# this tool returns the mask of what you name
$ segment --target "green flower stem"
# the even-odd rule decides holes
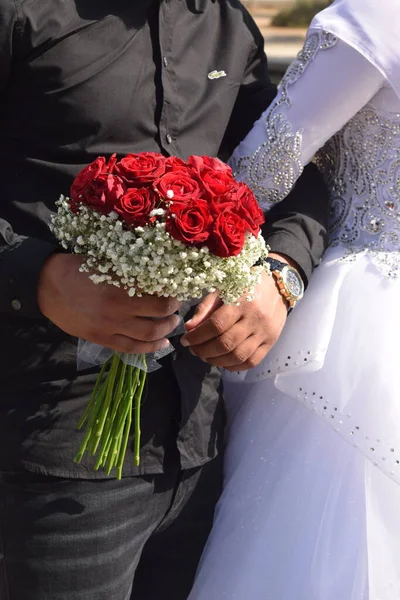
[[[112,423],[113,423],[120,405],[121,400],[124,395],[124,391],[126,384],[126,373],[128,366],[122,359],[120,359],[121,363],[119,377],[118,385],[116,393],[116,401],[114,404],[112,413],[111,418]]]
[[[106,463],[107,456],[112,440],[112,435],[114,420],[123,394],[122,390],[125,382],[125,374],[127,366],[119,357],[118,369],[114,381],[119,381],[112,391],[113,395],[113,405],[111,415],[109,410],[103,431],[101,435],[102,441],[100,447],[98,459],[94,467],[96,471]]]
[[[105,468],[110,454],[113,442],[113,440],[112,433],[110,432],[104,452],[102,456],[102,460],[99,468]]]
[[[121,431],[118,436],[116,442],[116,450],[115,454],[113,458],[112,468],[117,467],[119,457],[121,449],[122,441],[122,431]]]
[[[140,423],[141,413],[141,403],[144,387],[146,381],[147,375],[147,371],[140,371],[140,385],[139,389],[135,392],[135,421],[134,452],[134,465],[139,467],[140,461],[140,455],[141,433]],[[143,362],[147,367],[145,355],[143,355]]]
[[[112,470],[117,463],[120,445],[121,436],[116,436],[112,438],[110,448],[107,454],[107,458],[104,467],[106,474],[110,475]]]
[[[82,428],[97,401],[97,395],[101,384],[104,384],[103,378],[105,371],[110,364],[111,358],[109,358],[103,365],[99,374],[93,391],[91,397],[91,399],[87,407],[78,424],[77,428],[80,429]]]
[[[122,471],[127,448],[129,440],[129,435],[131,427],[132,419],[132,397],[133,396],[129,395],[129,400],[126,406],[126,412],[124,416],[124,428],[123,435],[121,435],[121,445],[118,454],[118,462],[116,466],[117,470],[117,478],[119,481],[122,477]]]
[[[107,379],[107,386],[106,397],[104,402],[102,408],[98,421],[95,433],[97,437],[97,439],[94,445],[93,453],[94,455],[97,451],[100,441],[105,425],[106,420],[110,407],[111,403],[113,399],[115,381],[118,373],[121,360],[117,354],[115,354],[112,359],[111,367],[110,368]]]
[[[117,480],[122,478],[123,468],[131,430],[134,417],[134,463],[137,467],[140,463],[141,429],[140,430],[141,404],[147,373],[124,362],[123,357],[115,354],[103,365],[99,375],[88,405],[79,423],[78,428],[86,427],[85,435],[78,452],[74,460],[80,463],[86,451],[97,457],[95,465],[96,470],[103,468],[109,476],[115,467]],[[147,365],[144,354],[141,358],[143,364]]]
[[[132,366],[127,366],[124,387],[124,397],[118,408],[119,408],[118,412],[115,416],[114,421],[114,439],[111,451],[111,456],[109,456],[106,468],[106,472],[109,476],[113,467],[117,467],[117,469],[121,459],[121,450],[123,441],[124,423],[127,417],[127,410],[132,412],[132,399],[138,384],[139,369]],[[126,448],[121,460],[123,461],[126,452]]]
[[[92,406],[92,411],[89,417],[89,421],[87,426],[85,435],[77,454],[74,459],[74,462],[80,463],[86,450],[91,448],[92,441],[93,431],[96,421],[97,415],[101,408],[102,402],[105,396],[106,390],[106,384],[104,384],[97,396],[96,401]]]
[[[107,393],[109,380],[108,373],[103,386],[100,391],[97,402],[91,415],[89,422],[89,427],[91,430],[91,436],[90,441],[88,445],[88,450],[93,457],[96,452],[96,444],[98,440],[96,433],[101,415],[104,407],[104,403],[107,396]]]

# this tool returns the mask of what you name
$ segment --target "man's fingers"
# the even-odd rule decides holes
[[[244,362],[231,366],[223,367],[227,370],[231,372],[238,372],[248,370],[253,368],[259,365],[263,360],[268,353],[271,348],[268,344],[264,344],[259,346],[257,350]]]
[[[133,354],[143,354],[153,352],[168,347],[169,343],[168,339],[162,339],[152,342],[144,342],[119,334],[115,334],[108,339],[106,343],[102,344],[118,352]]]
[[[152,296],[147,295],[139,298],[132,298],[132,302],[134,303],[134,308],[132,305],[132,311],[136,316],[153,317],[167,317],[177,312],[181,306],[182,303],[175,298],[171,298]]]
[[[198,326],[194,329],[188,332],[180,339],[183,346],[194,346],[205,343],[223,334],[241,319],[241,311],[240,307],[229,305],[230,306],[223,305]]]
[[[222,356],[207,359],[207,362],[212,365],[225,368],[245,364],[256,352],[262,343],[262,341],[258,335],[251,335],[231,352]]]
[[[172,315],[168,317],[159,319],[155,319],[140,317],[130,319],[126,319],[122,322],[116,324],[115,329],[113,333],[122,335],[139,341],[148,342],[156,341],[166,337],[178,326],[182,319],[177,315]]]
[[[118,306],[120,309],[120,314],[126,317],[130,316],[151,317],[159,317],[157,318],[167,317],[177,312],[181,306],[182,303],[175,298],[158,297],[154,295],[148,295],[129,297],[126,291],[120,288],[114,288],[106,284],[107,288],[103,289],[103,301],[109,305],[109,309],[115,311]]]
[[[199,345],[191,346],[192,353],[204,360],[211,359],[228,355],[241,345],[253,332],[249,331],[248,325],[243,319],[237,322],[234,326],[222,335],[209,341]]]
[[[192,330],[203,322],[214,312],[223,304],[217,292],[207,295],[196,308],[195,312],[192,318],[185,323],[187,331],[191,331]]]

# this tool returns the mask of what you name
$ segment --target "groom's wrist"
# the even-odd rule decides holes
[[[268,256],[265,260],[266,265],[270,274],[273,278],[276,285],[277,291],[281,296],[289,313],[302,298],[304,294],[305,284],[298,267],[297,263],[287,255],[275,252],[270,252]]]
[[[302,272],[302,270],[299,264],[294,260],[290,257],[284,254],[271,250],[268,255],[269,258],[272,258],[284,263],[290,266],[296,270],[299,274],[302,280],[304,285],[306,284],[305,278]]]

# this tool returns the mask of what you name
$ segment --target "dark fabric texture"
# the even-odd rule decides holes
[[[93,461],[86,458],[79,466],[72,462],[82,434],[75,431],[77,422],[88,401],[98,371],[76,371],[76,341],[41,316],[36,301],[38,279],[44,260],[59,249],[49,230],[49,220],[60,193],[67,194],[73,178],[81,168],[97,156],[133,152],[156,151],[185,158],[192,153],[228,157],[277,93],[269,78],[263,38],[248,13],[237,0],[95,0],[2,0],[0,7],[0,470],[17,471],[21,469],[73,478],[103,477],[92,470]],[[124,475],[161,473],[169,463],[171,454],[178,447],[182,469],[203,464],[217,454],[223,433],[224,420],[219,373],[191,355],[176,342],[176,353],[163,361],[163,368],[149,376],[142,417],[143,441],[141,468],[135,470],[129,448]],[[270,219],[264,232],[268,243],[297,262],[306,280],[320,259],[324,244],[328,199],[317,170],[309,166],[288,199]],[[224,71],[226,76],[216,79],[207,77],[213,70]]]
[[[3,475],[0,479],[0,599],[6,600],[187,600],[201,552],[211,527],[214,507],[221,489],[221,461],[218,457],[203,467],[180,472],[178,459],[163,474],[140,477],[128,477],[119,482],[110,480],[78,481],[31,474]]]

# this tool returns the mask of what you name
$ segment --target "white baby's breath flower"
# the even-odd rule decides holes
[[[179,241],[171,238],[165,228],[165,222],[158,222],[153,226],[138,227],[133,230],[125,230],[122,221],[117,213],[102,215],[83,205],[79,206],[77,214],[71,212],[68,199],[61,197],[57,203],[58,212],[53,218],[51,228],[63,246],[83,256],[82,272],[87,272],[95,283],[106,283],[125,288],[130,296],[138,296],[142,293],[176,297],[184,301],[202,297],[203,293],[218,290],[224,302],[234,304],[245,294],[248,301],[252,300],[255,286],[259,283],[263,267],[252,267],[261,258],[267,256],[268,250],[261,235],[257,238],[248,234],[242,251],[238,256],[221,258],[210,253],[208,247],[196,248],[189,248]],[[164,209],[155,209],[154,216],[164,217]]]
[[[155,208],[157,209],[153,209],[150,213],[150,217],[157,216],[163,216],[167,213],[166,212],[164,209],[160,208]]]

